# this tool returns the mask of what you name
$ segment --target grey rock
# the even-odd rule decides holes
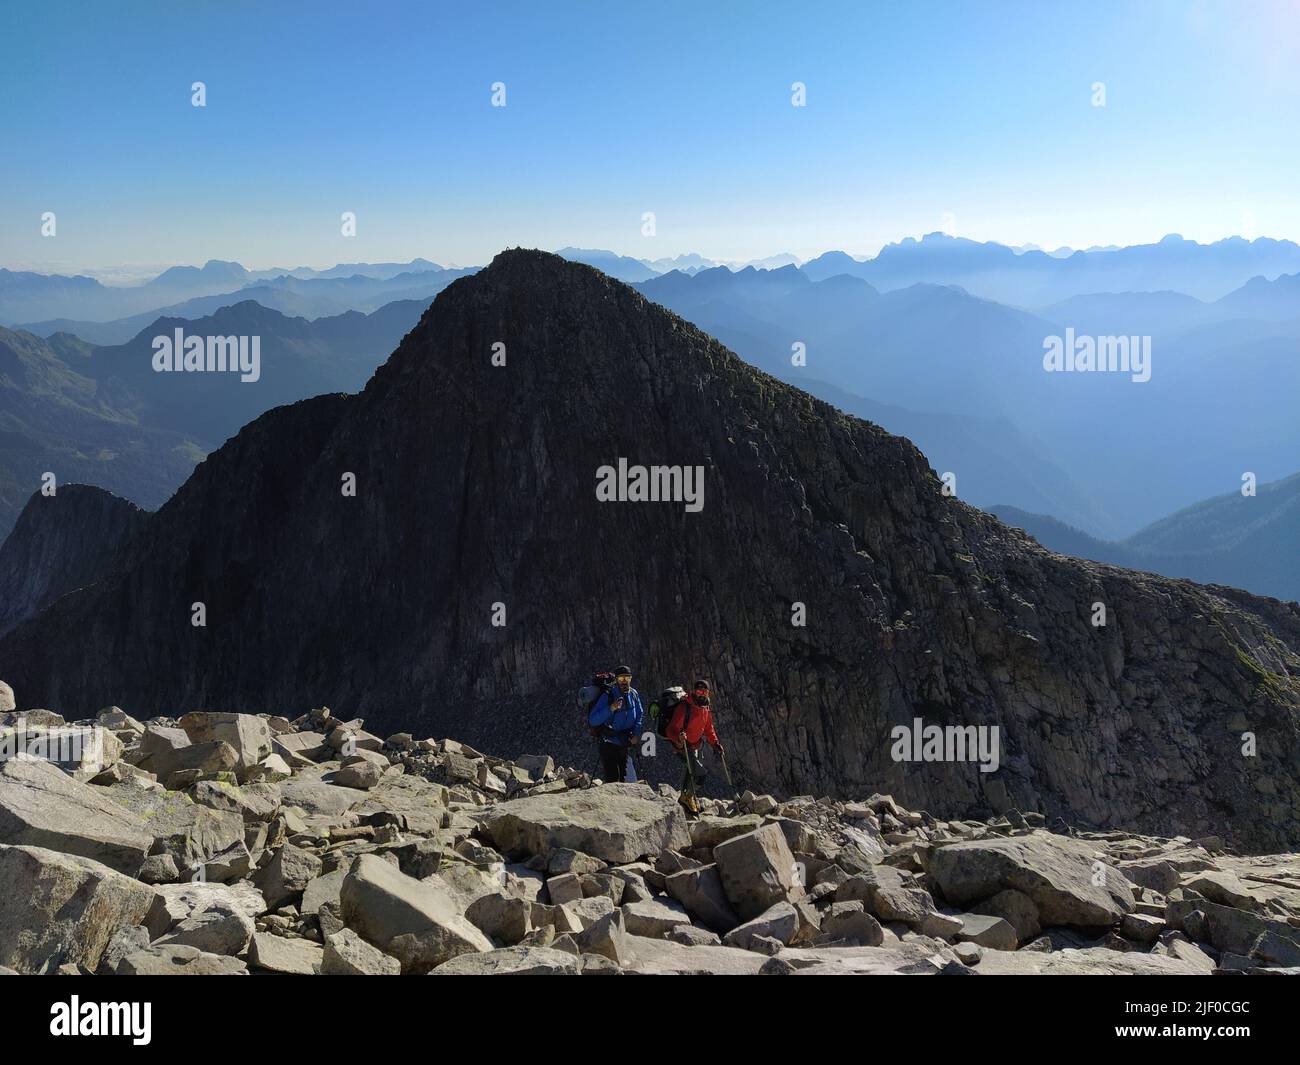
[[[187,945],[208,953],[223,955],[240,955],[247,947],[255,931],[254,920],[245,913],[218,908],[210,908],[193,913],[176,924],[157,942],[166,945]]]
[[[578,875],[571,873],[564,873],[547,880],[547,889],[551,903],[557,905],[578,900],[583,897],[583,893],[581,881]]]
[[[454,893],[435,875],[420,882],[406,876],[392,865],[370,854],[360,856],[346,877],[341,890],[342,921],[376,947],[400,960],[404,973],[424,973],[461,954],[495,949],[489,939],[459,912]]]
[[[320,857],[288,842],[277,849],[269,863],[259,870],[252,880],[262,892],[270,909],[275,909],[293,900],[304,892],[309,883],[321,875],[322,865]]]
[[[104,797],[98,789],[73,779],[47,761],[15,759],[0,763],[0,840],[10,844],[40,847],[88,858],[131,876],[138,871],[154,842],[141,820]]]
[[[1028,895],[1009,887],[972,907],[974,913],[992,916],[1001,918],[1011,925],[1019,943],[1027,943],[1038,937],[1041,931],[1037,906]]]
[[[320,971],[321,975],[401,975],[401,964],[397,959],[385,954],[367,942],[351,929],[343,928],[325,938]]]
[[[867,912],[862,901],[835,902],[820,926],[821,933],[831,939],[864,946],[881,946],[884,941],[884,932],[876,918]]]
[[[1180,975],[1196,975],[1204,972],[1196,964],[1176,957],[1138,952],[1120,952],[1099,947],[1085,949],[1071,948],[1046,953],[1024,949],[1014,952],[985,949],[979,967],[981,973],[991,975]]]
[[[594,954],[603,956],[621,967],[631,959],[629,942],[633,939],[625,928],[623,914],[616,910],[601,917],[577,935],[576,939],[580,950],[584,954]]]
[[[130,954],[149,949],[150,941],[147,929],[138,925],[121,928],[116,932],[103,952],[96,970],[97,975],[112,975],[121,961]]]
[[[1161,934],[1157,942],[1151,949],[1151,953],[1173,957],[1189,963],[1205,974],[1211,973],[1216,967],[1214,959],[1194,943],[1183,933],[1176,930],[1170,930]]]
[[[665,886],[668,894],[682,904],[693,916],[710,929],[723,935],[742,922],[733,910],[724,890],[716,865],[708,865],[675,873],[666,877]]]
[[[376,786],[382,780],[384,771],[372,762],[360,758],[343,766],[333,774],[333,782],[339,786],[364,790],[368,790]]]
[[[778,825],[770,824],[727,840],[713,847],[713,855],[727,899],[739,917],[746,920],[759,916],[774,904],[800,897],[802,890],[796,880],[794,858]]]
[[[251,884],[244,882],[229,885],[209,882],[187,882],[176,884],[157,885],[154,889],[153,901],[143,922],[148,929],[152,940],[162,938],[188,919],[208,911],[240,915],[250,922],[267,911],[268,907],[261,893]]]
[[[800,926],[799,915],[792,904],[783,901],[777,903],[758,916],[733,929],[723,937],[723,944],[749,950],[771,953],[766,944],[757,942],[759,940],[775,940],[781,947],[793,941]]]
[[[685,925],[679,925],[667,932],[663,937],[668,940],[686,946],[714,946],[721,945],[721,938],[715,933],[697,926]]]
[[[502,851],[547,854],[561,848],[576,850],[609,862],[624,863],[667,849],[686,847],[690,842],[683,811],[677,803],[638,784],[606,784],[599,787],[544,795],[534,795],[497,804],[484,818],[483,831]]]
[[[1188,891],[1180,898],[1169,898],[1166,909],[1166,923],[1169,927],[1182,930],[1194,940],[1209,942],[1215,949],[1248,957],[1263,934],[1272,933],[1280,940],[1300,945],[1300,929],[1283,920],[1265,917],[1232,907],[1220,905]],[[1199,921],[1195,917],[1199,912],[1202,916]]]
[[[1015,929],[1009,922],[997,916],[976,914],[963,914],[959,916],[963,927],[956,935],[957,941],[974,943],[987,948],[1010,951],[1016,950],[1020,943]]]
[[[624,903],[622,907],[625,925],[630,934],[655,938],[661,938],[678,927],[691,925],[691,916],[682,904],[672,899],[661,898],[649,900]]]
[[[0,964],[26,974],[51,972],[68,963],[94,971],[110,941],[120,930],[140,924],[155,902],[156,890],[91,859],[31,846],[0,845]]]
[[[301,975],[313,975],[319,973],[322,965],[323,947],[304,939],[293,939],[262,932],[254,933],[249,954],[249,961],[253,967],[270,972]]]
[[[601,872],[607,868],[607,863],[587,854],[567,848],[557,848],[547,855],[547,872],[552,877],[567,874],[574,874],[579,876]]]
[[[146,884],[172,883],[180,879],[181,874],[175,859],[171,854],[164,853],[155,855],[146,856],[135,878]]]
[[[219,712],[192,712],[181,716],[179,724],[194,745],[224,741],[232,748],[236,757],[233,767],[241,780],[246,778],[248,771],[273,753],[271,732],[266,719],[246,714]]]
[[[103,796],[122,812],[135,817],[152,837],[151,852],[171,854],[180,870],[189,873],[207,861],[243,843],[244,825],[242,816],[235,811],[215,809],[194,802],[187,794],[159,789],[143,789],[128,782],[101,789]]]
[[[184,975],[207,976],[228,975],[247,975],[247,965],[239,959],[202,952],[195,947],[183,945],[161,945],[129,954],[120,961],[115,971],[117,975],[169,976]]]
[[[1140,943],[1153,943],[1166,928],[1165,921],[1161,918],[1135,913],[1125,914],[1121,922],[1120,931],[1124,938]]]
[[[1134,907],[1132,887],[1117,870],[1096,856],[1094,848],[1085,843],[1034,831],[1032,835],[965,841],[937,848],[931,858],[929,872],[946,899],[959,906],[982,901],[1009,887],[1021,891],[1035,902],[1041,922],[1046,925],[1105,927],[1116,923]]]
[[[510,946],[519,943],[532,929],[531,917],[532,903],[525,898],[496,893],[490,893],[479,897],[466,908],[465,917],[485,934],[501,945]]]
[[[465,954],[447,961],[432,970],[432,975],[579,975],[583,972],[581,956],[553,948],[514,946],[480,953]]]

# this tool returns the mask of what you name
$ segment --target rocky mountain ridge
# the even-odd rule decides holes
[[[323,396],[262,414],[202,464],[100,581],[70,594],[0,639],[0,671],[35,702],[75,718],[117,699],[148,717],[188,710],[278,712],[306,690],[381,726],[459,736],[480,749],[545,749],[570,762],[587,756],[587,737],[575,724],[571,693],[593,670],[630,658],[645,696],[689,676],[712,676],[732,761],[756,790],[848,797],[886,790],[906,805],[974,817],[1031,808],[1080,826],[1222,837],[1247,850],[1284,850],[1300,841],[1300,610],[1295,605],[1057,556],[951,496],[914,446],[754,370],[705,334],[595,270],[537,252],[512,251],[445,291],[358,396]],[[602,503],[594,492],[598,467],[620,461],[704,470],[705,510],[692,515],[679,503]],[[997,773],[958,760],[899,762],[891,756],[891,730],[920,718],[942,726],[998,729],[1002,753]],[[206,624],[193,625],[194,603],[204,604]]]

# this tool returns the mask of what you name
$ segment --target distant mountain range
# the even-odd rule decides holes
[[[763,270],[778,269],[785,266],[799,266],[800,260],[787,252],[759,259],[743,261],[709,259],[695,253],[686,253],[674,257],[649,260],[631,260],[659,274],[677,271],[690,275],[704,270],[722,267],[737,270],[752,267]],[[568,248],[559,253],[568,259],[594,265],[623,258],[607,251]],[[634,275],[641,272],[634,267],[627,272]],[[634,276],[628,280],[640,280],[643,278]]]
[[[843,251],[829,251],[801,265],[814,282],[843,274],[869,281],[881,293],[919,283],[960,286],[974,295],[1025,309],[1041,309],[1075,297],[1100,293],[1171,291],[1206,301],[1216,300],[1256,279],[1272,280],[1284,274],[1300,274],[1300,246],[1287,240],[1230,238],[1204,245],[1171,234],[1156,244],[1047,252],[932,233],[885,246],[875,257],[860,260]],[[406,263],[343,263],[324,270],[302,267],[250,271],[237,262],[213,260],[202,266],[173,266],[143,284],[107,286],[88,276],[49,275],[0,269],[0,325],[20,324],[41,336],[41,326],[60,327],[68,322],[108,322],[145,314],[174,313],[187,299],[232,294],[264,284],[292,289],[295,282],[344,281],[352,286],[298,289],[322,302],[295,308],[328,315],[349,309],[372,310],[392,299],[431,296],[439,290],[431,284],[438,275],[460,276],[473,270],[443,266],[421,257]],[[584,262],[631,284],[676,271],[689,275],[715,268],[775,270],[800,263],[787,252],[747,262],[715,260],[693,253],[644,260],[606,250],[565,247],[558,254],[573,261]],[[398,292],[404,277],[412,291]]]
[[[351,310],[370,311],[397,299],[432,299],[445,285],[473,269],[447,269],[419,258],[407,264],[342,264],[325,271],[249,271],[237,263],[212,260],[202,267],[172,267],[144,284],[129,286],[108,286],[85,276],[72,277],[0,270],[0,325],[16,325],[41,336],[57,331],[71,331],[88,340],[90,332],[105,340],[118,340],[163,314],[198,316],[235,302],[253,298],[268,305],[283,301],[278,309],[315,318]],[[116,328],[100,331],[86,323],[110,323]]]
[[[160,318],[123,344],[96,348],[64,332],[46,339],[24,332],[0,328],[0,540],[8,534],[19,512],[47,472],[54,472],[58,483],[79,482],[97,485],[150,509],[161,505],[191,472],[196,462],[247,423],[271,408],[317,394],[359,390],[385,356],[417,322],[431,300],[396,301],[366,316],[355,311],[310,322],[246,301],[198,319]],[[172,334],[176,327],[191,335],[260,336],[261,371],[259,381],[247,384],[231,374],[156,373],[152,367],[153,337]]]
[[[1040,307],[1087,293],[1172,290],[1204,300],[1215,300],[1258,276],[1270,279],[1300,271],[1300,245],[1288,240],[1230,238],[1204,245],[1171,234],[1155,244],[1074,252],[1064,258],[1038,251],[1020,252],[1001,244],[932,233],[918,240],[911,238],[884,247],[876,257],[859,262],[843,252],[829,252],[802,265],[804,270],[814,281],[845,273],[868,281],[883,291],[923,283],[958,285],[974,295],[1025,308]]]
[[[1028,513],[1008,505],[987,508],[1007,524],[1023,529],[1050,550],[1076,557],[1208,583],[1234,586],[1283,599],[1300,600],[1300,566],[1296,565],[1300,545],[1300,472],[1283,480],[1259,486],[1255,497],[1243,496],[1240,491],[1219,496],[1184,509],[1119,542],[1100,540],[1047,515]]]
[[[1064,473],[1048,512],[1097,536],[1116,538],[1235,484],[1243,470],[1273,481],[1300,469],[1300,425],[1293,398],[1300,393],[1300,316],[1290,316],[1294,276],[1255,281],[1212,304],[1172,292],[1084,296],[1031,313],[974,296],[959,287],[923,283],[883,292],[865,280],[844,274],[810,281],[807,266],[770,271],[721,269],[667,274],[636,285],[641,292],[694,322],[770,373],[816,392],[817,381],[889,408],[946,416],[950,430],[958,416],[1005,423],[985,437],[1007,441],[1008,428],[1027,441],[1026,450]],[[1097,336],[1153,334],[1152,380],[1136,384],[1128,374],[1044,373],[1044,340],[1072,329]],[[1033,511],[1023,500],[1040,489],[1003,460],[997,463],[1022,486],[1004,500],[976,494],[1000,481],[986,460],[1010,445],[996,445],[991,452],[963,446],[952,432],[918,439],[935,463],[958,474],[957,494],[981,506],[1007,502]],[[793,346],[802,344],[807,365],[792,365]],[[907,433],[895,416],[885,427]]]

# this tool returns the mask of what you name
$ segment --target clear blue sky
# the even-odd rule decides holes
[[[1228,2],[707,3],[462,3],[82,2],[7,0],[0,16],[0,265],[60,264],[77,268],[229,258],[257,267],[413,258],[478,264],[506,245],[604,247],[647,259],[691,250],[720,259],[788,252],[807,257],[832,247],[867,254],[889,241],[946,227],[961,236],[1049,246],[1147,242],[1170,232],[1205,241],[1235,233],[1300,238],[1300,3],[1259,0]],[[357,212],[358,236],[339,235],[340,212]],[[57,212],[58,236],[40,237],[41,212]],[[207,108],[190,106],[190,84],[207,82]],[[490,107],[490,85],[506,83],[507,107]],[[792,82],[807,83],[807,107],[791,107]],[[1092,83],[1105,82],[1107,107],[1092,107]],[[656,212],[657,235],[641,236],[644,211]]]

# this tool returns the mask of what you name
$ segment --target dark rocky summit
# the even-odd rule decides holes
[[[699,674],[714,679],[719,722],[735,765],[755,788],[847,796],[890,791],[909,806],[978,817],[1019,807],[1084,826],[1223,837],[1247,849],[1284,849],[1300,840],[1300,610],[1276,601],[1058,556],[944,493],[917,448],[752,369],[706,335],[594,269],[537,252],[513,251],[446,289],[360,395],[312,398],[262,415],[207,460],[116,559],[111,574],[0,638],[0,672],[30,703],[81,718],[116,700],[145,716],[200,710],[281,711],[308,696],[365,716],[378,728],[416,728],[494,750],[545,750],[570,762],[590,757],[570,694],[591,669],[630,659],[644,695]],[[928,724],[999,726],[1001,768],[986,775],[973,762],[894,762],[889,729],[919,717]],[[597,467],[627,463],[704,466],[704,511],[688,514],[680,502],[598,502]],[[193,602],[206,604],[206,627],[191,625]],[[806,605],[807,625],[792,625],[792,603]],[[356,497],[340,492],[346,473],[356,474]],[[505,604],[506,625],[492,625],[494,603]],[[1106,625],[1092,625],[1094,603],[1105,604]],[[496,343],[505,344],[506,366],[492,365]]]

